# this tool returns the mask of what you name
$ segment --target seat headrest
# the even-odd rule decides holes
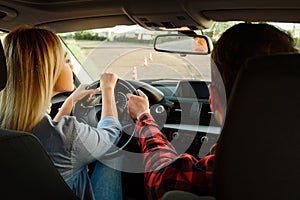
[[[260,199],[300,199],[299,187],[300,183],[300,125],[300,107],[298,107],[300,102],[300,54],[286,54],[284,55],[275,55],[255,58],[248,61],[246,65],[240,72],[238,76],[229,99],[225,121],[216,149],[215,166],[213,176],[213,188],[216,197],[225,200],[230,200],[241,199],[245,200]]]
[[[7,80],[7,71],[6,60],[3,47],[1,41],[0,43],[0,91],[5,88]]]

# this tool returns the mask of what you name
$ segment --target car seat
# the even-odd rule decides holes
[[[78,199],[62,178],[48,155],[37,138],[33,134],[24,132],[0,129],[0,190],[0,199],[18,200],[22,199],[39,200],[73,200]],[[6,59],[5,58],[3,48],[0,41],[0,87],[1,91],[5,87],[7,79]]]
[[[226,116],[223,128],[216,149],[215,166],[213,176],[213,187],[215,199],[230,200],[258,200],[262,199],[283,200],[299,200],[300,198],[300,123],[300,94],[299,90],[300,84],[300,54],[283,54],[259,57],[249,60],[244,68],[240,71],[232,91],[228,104]]]
[[[199,196],[195,194],[188,192],[177,190],[172,190],[174,191],[169,191],[164,194],[162,198],[162,200],[217,200],[212,196]]]

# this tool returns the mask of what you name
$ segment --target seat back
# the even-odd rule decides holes
[[[228,200],[235,200],[239,199],[247,200],[262,199],[283,200],[281,199],[293,200],[300,199],[300,112],[300,54],[290,54],[288,55],[279,55],[260,57],[250,60],[245,67],[241,70],[231,94],[228,104],[225,122],[216,149],[215,166],[213,178],[213,189],[217,199]]]
[[[78,199],[61,176],[47,153],[43,148],[38,139],[33,135],[29,133],[2,129],[0,127],[0,199],[21,200],[19,199],[42,200],[74,200]],[[3,48],[0,41],[0,91],[5,87],[7,79],[7,68]]]
[[[163,195],[162,200],[217,200],[212,196],[199,196],[195,194],[188,192],[176,190],[172,190],[167,192]]]
[[[33,135],[29,133],[13,131],[2,129],[0,129],[0,158],[1,162],[0,167],[0,182],[1,198],[15,200],[24,199],[39,200],[44,199],[59,200],[57,199],[66,200],[78,199],[77,198],[65,182],[53,164],[50,158],[43,148],[38,139]]]

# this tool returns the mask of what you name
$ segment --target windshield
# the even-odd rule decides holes
[[[182,55],[173,53],[159,52],[154,51],[153,46],[154,38],[160,34],[172,33],[164,31],[151,31],[143,28],[137,25],[132,26],[118,26],[110,28],[106,28],[59,34],[63,41],[68,47],[79,63],[80,67],[75,70],[75,74],[80,78],[85,77],[92,81],[98,80],[101,73],[107,71],[116,73],[121,79],[144,80],[152,81],[157,80],[173,80],[185,79],[193,80],[210,81],[210,55]],[[210,37],[214,43],[226,29],[239,22],[218,22],[213,25],[211,29],[205,30],[196,34],[204,34]],[[290,33],[295,39],[297,44],[300,29],[298,24],[286,23],[271,23],[274,25]],[[88,82],[85,80],[79,80],[82,82]],[[82,77],[83,71],[86,75]]]
[[[153,46],[153,42],[156,35],[165,34],[168,32],[150,31],[135,25],[136,26],[118,26],[110,28],[83,31],[74,33],[62,34],[60,36],[81,64],[93,81],[99,79],[99,74],[105,71],[110,71],[115,73],[120,77],[124,79],[146,80],[169,79],[175,79],[210,80],[210,60],[209,55],[181,55],[154,51]]]

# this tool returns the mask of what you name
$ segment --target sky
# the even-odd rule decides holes
[[[125,25],[119,25],[121,26],[116,26],[112,28],[96,29],[93,31],[98,32],[105,32],[109,30],[114,32],[117,33],[121,33],[137,29],[143,29],[140,26],[136,25],[127,26]]]

